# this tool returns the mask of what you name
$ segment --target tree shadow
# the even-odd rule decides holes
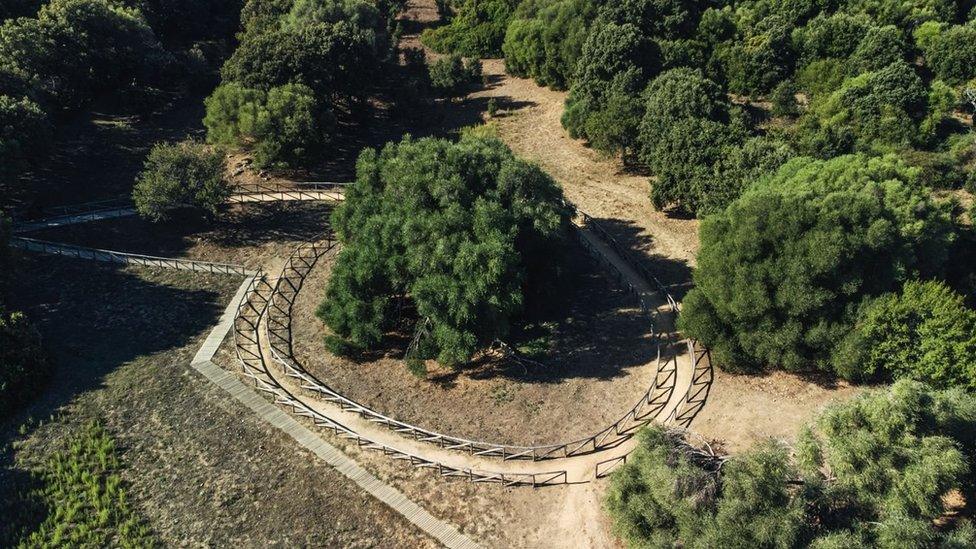
[[[444,387],[453,387],[461,376],[479,380],[502,378],[521,383],[540,384],[557,384],[572,378],[607,380],[626,375],[628,370],[640,367],[654,361],[657,355],[657,345],[650,316],[640,312],[633,294],[616,280],[577,243],[568,246],[563,261],[565,269],[554,294],[557,298],[549,306],[532,311],[516,321],[506,343],[522,355],[531,355],[531,362],[521,361],[491,353],[480,353],[471,362],[453,369],[439,368],[427,377],[428,381]]]
[[[0,456],[0,516],[5,517],[0,523],[0,547],[17,547],[25,533],[35,531],[44,520],[48,513],[47,505],[31,493],[41,489],[42,483],[38,477],[29,471],[16,467],[13,462],[13,450],[8,446]]]
[[[135,359],[186,346],[216,324],[225,305],[221,303],[239,282],[236,278],[223,275],[170,271],[149,271],[137,274],[120,266],[52,256],[22,254],[17,259],[15,276],[11,279],[9,305],[12,310],[24,311],[38,329],[52,362],[52,373],[46,388],[18,413],[1,421],[4,440],[8,442],[14,428],[30,417],[49,417],[79,395],[103,387],[105,377],[121,366]],[[159,375],[178,375],[182,372],[160,370]],[[223,293],[214,288],[224,287]]]
[[[646,234],[642,228],[632,221],[615,218],[596,218],[596,222],[615,238],[620,245],[626,250],[630,250],[630,257],[640,265],[644,267],[663,284],[675,300],[680,302],[693,286],[692,277],[692,270],[686,261],[667,257],[650,251],[653,245],[653,236]]]

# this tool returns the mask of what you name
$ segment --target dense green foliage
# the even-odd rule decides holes
[[[827,161],[799,158],[786,163],[774,176],[760,180],[722,212],[705,219],[701,227],[701,250],[694,278],[696,287],[688,294],[680,320],[684,331],[708,344],[721,366],[736,370],[754,370],[769,366],[800,370],[817,367],[828,369],[840,342],[853,327],[858,307],[865,299],[898,290],[903,283],[917,276],[940,273],[953,235],[947,210],[934,203],[918,178],[918,170],[909,168],[893,156],[873,158],[852,154]],[[840,371],[843,375],[855,377],[854,372]]]
[[[119,471],[119,453],[110,434],[98,424],[93,423],[66,441],[66,449],[53,455],[41,468],[37,476],[41,485],[31,497],[42,501],[47,508],[47,514],[43,522],[21,540],[20,547],[155,547],[160,545],[145,522],[130,506]]]
[[[35,395],[46,384],[49,371],[49,364],[41,346],[40,336],[21,312],[8,313],[0,304],[0,418],[5,417],[16,410]]]
[[[0,175],[10,175],[18,169],[23,167],[24,162],[43,153],[49,143],[51,128],[48,116],[38,104],[24,96],[19,99],[6,95],[0,95]]]
[[[542,85],[549,86],[555,89],[566,89],[573,80],[577,64],[592,21],[596,17],[597,9],[596,3],[591,0],[528,0],[521,3],[507,30],[502,48],[507,71],[513,75],[532,78]]]
[[[221,154],[200,143],[185,141],[172,144],[161,143],[154,146],[147,157],[144,169],[139,176],[134,187],[133,198],[136,208],[140,215],[153,221],[159,221],[167,219],[172,209],[183,207],[190,207],[215,216],[229,196],[230,190],[223,177],[224,162]]]
[[[513,318],[525,309],[527,301],[552,284],[557,262],[553,261],[570,216],[559,187],[539,168],[518,159],[498,139],[467,136],[457,143],[435,139],[407,140],[387,146],[381,151],[365,150],[357,164],[357,178],[333,216],[333,224],[343,247],[335,264],[319,315],[335,334],[329,341],[332,350],[375,348],[396,323],[405,303],[416,311],[419,358],[436,358],[444,364],[458,364],[467,361],[479,346],[506,335]]]
[[[969,497],[976,456],[976,397],[959,391],[935,392],[918,383],[900,382],[890,389],[872,392],[831,408],[802,433],[795,460],[779,443],[768,442],[728,459],[719,469],[718,460],[705,453],[692,453],[682,435],[656,427],[646,429],[628,463],[615,472],[606,502],[616,530],[633,547],[913,547],[966,547],[976,543],[976,530],[964,520],[954,528],[936,529],[932,523],[949,509],[943,497],[955,489]]]
[[[976,388],[976,311],[967,307],[963,298],[941,282],[908,282],[900,293],[887,294],[867,304],[860,313],[854,329],[845,339],[834,358],[835,368],[847,377],[858,379],[871,379],[877,377],[907,377],[923,381],[938,387],[965,387]]]
[[[472,86],[480,82],[482,78],[482,69],[480,61],[476,59],[465,60],[457,54],[452,54],[437,60],[429,65],[429,82],[433,90],[444,95],[461,95]]]
[[[459,0],[456,4],[456,11],[445,25],[424,31],[421,39],[424,44],[439,53],[454,53],[467,57],[499,57],[506,30],[520,0]]]
[[[287,167],[303,165],[324,153],[324,146],[331,142],[338,128],[337,119],[350,118],[363,109],[366,100],[392,59],[391,27],[398,1],[372,2],[364,0],[291,0],[275,2],[252,0],[244,8],[242,15],[243,32],[238,47],[221,69],[222,83],[207,101],[206,125],[210,142],[252,148],[257,166]]]

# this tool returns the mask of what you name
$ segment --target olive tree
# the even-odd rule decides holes
[[[953,235],[948,206],[936,204],[918,178],[919,171],[908,167],[894,156],[874,157],[852,155],[823,161],[800,157],[787,163],[772,176],[761,178],[723,211],[704,220],[701,226],[701,248],[694,277],[695,287],[686,298],[679,323],[688,335],[700,339],[711,348],[718,364],[734,371],[755,371],[767,368],[783,368],[788,370],[831,369],[831,360],[841,341],[853,327],[862,301],[898,290],[903,283],[918,276],[937,275],[943,267]]]
[[[390,143],[381,151],[365,150],[357,163],[357,178],[333,216],[333,225],[343,246],[333,268],[325,298],[317,312],[333,333],[327,341],[333,352],[377,348],[386,332],[396,328],[397,311],[416,310],[417,358],[436,358],[442,363],[454,365],[466,362],[480,346],[505,336],[514,317],[522,311],[529,296],[551,286],[558,261],[553,260],[568,223],[569,211],[558,185],[540,169],[517,158],[497,139],[465,135],[458,143],[431,138]]]

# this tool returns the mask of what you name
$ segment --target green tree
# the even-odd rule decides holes
[[[7,312],[0,304],[0,417],[6,417],[18,409],[23,404],[36,395],[47,382],[50,369],[49,363],[41,345],[40,335],[21,312]]]
[[[944,30],[932,38],[924,48],[926,62],[938,78],[950,84],[957,85],[965,83],[976,76],[976,24],[971,23],[966,25],[956,25]]]
[[[721,456],[696,446],[688,434],[655,425],[640,431],[637,448],[614,474],[605,501],[615,531],[632,547],[685,547],[691,549],[737,547],[834,549],[864,547],[970,547],[976,544],[976,531],[967,520],[935,526],[948,510],[945,496],[955,490],[970,498],[976,423],[976,397],[959,389],[936,392],[921,383],[902,381],[887,389],[866,392],[849,402],[833,405],[802,431],[793,457],[783,444],[766,440],[735,456]]]
[[[459,55],[453,54],[437,60],[429,65],[429,81],[433,89],[439,93],[447,95],[462,95],[469,88],[479,83],[482,77],[482,69],[480,61],[476,59],[465,60]]]
[[[18,100],[6,95],[0,95],[0,174],[10,175],[13,171],[21,167],[24,161],[29,158],[35,158],[46,150],[51,138],[51,127],[46,113],[34,102],[25,97]]]
[[[159,143],[154,146],[147,157],[144,168],[138,177],[133,190],[133,200],[140,215],[153,221],[161,221],[168,218],[171,210],[180,207],[191,207],[215,216],[229,196],[230,190],[223,177],[224,163],[221,153],[196,142],[185,141],[173,144]]]
[[[904,40],[901,31],[895,26],[889,25],[881,27],[871,27],[865,34],[850,57],[850,74],[854,75],[864,72],[879,70],[896,62],[903,61],[907,58],[908,47]]]
[[[521,0],[459,0],[455,14],[446,25],[425,30],[421,37],[422,43],[439,53],[454,53],[467,57],[479,58],[500,56],[507,28]]]
[[[397,304],[406,298],[416,309],[419,358],[436,358],[442,363],[455,365],[467,361],[479,346],[506,335],[513,317],[522,311],[529,296],[551,285],[556,261],[552,259],[567,226],[569,212],[558,186],[539,168],[518,159],[497,139],[466,136],[458,143],[429,138],[388,144],[381,152],[365,150],[357,164],[357,179],[333,217],[333,225],[343,246],[318,313],[333,332],[327,343],[335,351],[375,348],[397,319]]]
[[[701,227],[701,249],[694,277],[696,287],[688,294],[680,319],[682,329],[711,348],[718,365],[734,371],[754,371],[770,367],[791,370],[830,369],[831,359],[842,339],[854,326],[858,306],[866,299],[897,290],[905,282],[917,276],[936,275],[944,265],[953,233],[947,208],[933,202],[928,191],[918,180],[918,170],[909,168],[893,156],[873,158],[853,154],[826,161],[800,158],[788,162],[771,177],[761,178],[724,211],[704,220]]]
[[[908,281],[900,293],[884,295],[866,304],[859,315],[852,331],[843,341],[834,357],[834,367],[843,377],[859,380],[869,380],[877,377],[894,378],[912,378],[940,388],[959,387],[976,388],[976,312],[965,305],[964,298],[939,281],[922,282]]]
[[[288,167],[300,165],[322,152],[321,148],[330,141],[335,130],[336,120],[328,107],[319,105],[310,87],[298,84],[289,84],[271,89],[268,93],[231,83],[219,86],[205,102],[207,112],[204,123],[208,130],[208,141],[215,144],[249,148],[253,150],[255,163],[260,166]]]
[[[530,0],[522,3],[508,27],[502,49],[505,58],[506,70],[513,75],[534,78],[539,84],[557,89],[567,89],[574,80],[576,67],[592,22],[597,14],[598,3],[593,0]]]

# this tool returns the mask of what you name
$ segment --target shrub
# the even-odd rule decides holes
[[[816,102],[798,122],[798,149],[808,153],[828,157],[853,151],[888,152],[925,141],[919,127],[927,108],[928,92],[914,69],[901,60],[878,71],[865,73],[845,81],[841,88]]]
[[[770,91],[793,72],[796,57],[790,37],[790,24],[780,16],[772,16],[762,20],[759,24],[749,29],[747,34],[739,40],[724,43],[717,46],[714,53],[715,60],[724,74],[730,91],[745,95],[762,95]]]
[[[566,89],[573,82],[578,61],[591,24],[597,13],[597,3],[592,0],[559,0],[552,2],[544,0],[522,2],[508,27],[502,49],[505,57],[506,69],[512,75],[534,78],[539,84],[557,89]]]
[[[950,84],[956,85],[965,83],[976,76],[976,25],[971,24],[950,27],[932,38],[924,50],[926,61],[938,78]]]
[[[462,95],[466,90],[480,82],[482,78],[482,69],[480,61],[476,59],[464,60],[459,55],[453,54],[436,61],[429,66],[429,78],[432,88],[439,93],[447,95]]]
[[[976,312],[965,305],[964,298],[940,282],[910,282],[906,283],[901,293],[882,296],[866,305],[860,313],[853,330],[844,340],[835,356],[834,367],[843,377],[861,380],[870,380],[877,377],[894,378],[909,377],[940,388],[959,387],[976,388]]]
[[[34,102],[26,98],[16,99],[6,95],[0,95],[0,175],[9,174],[21,166],[26,159],[35,158],[47,149],[51,136],[51,127],[46,113]]]
[[[871,27],[860,41],[850,58],[849,70],[851,75],[855,75],[864,72],[879,70],[896,62],[903,61],[907,58],[908,47],[905,43],[900,30],[896,27],[890,25],[881,27]]]
[[[121,89],[131,81],[147,82],[157,77],[160,69],[172,59],[162,48],[139,12],[104,0],[54,0],[41,7],[36,18],[22,18],[5,22],[0,28],[0,65],[8,64],[23,73],[35,88],[35,93],[59,107],[76,108],[92,100],[99,93]]]
[[[335,334],[328,340],[332,350],[376,348],[385,332],[395,326],[397,304],[407,298],[417,311],[418,358],[436,358],[442,363],[454,365],[467,361],[478,347],[506,335],[512,318],[522,310],[528,297],[552,285],[554,258],[570,215],[559,187],[539,168],[518,159],[497,139],[464,136],[458,144],[436,139],[406,140],[389,144],[381,151],[363,151],[357,165],[357,178],[333,216],[333,224],[343,247],[336,261],[319,315]]]
[[[640,432],[637,447],[626,464],[614,472],[605,503],[615,530],[632,547],[809,547],[821,549],[844,547],[968,547],[976,543],[976,530],[967,521],[939,524],[949,510],[945,496],[955,489],[970,497],[976,421],[976,398],[959,390],[936,392],[919,383],[899,382],[889,389],[863,394],[853,401],[831,407],[802,432],[795,459],[781,443],[765,441],[735,456],[718,456],[694,446],[683,433],[654,426]]]
[[[641,30],[631,24],[610,24],[595,25],[586,42],[577,68],[576,79],[568,96],[562,123],[572,136],[588,139],[597,148],[606,152],[626,151],[635,141],[641,116],[639,95],[646,86],[648,78],[657,73],[659,60],[656,44],[642,36]]]
[[[21,405],[33,398],[47,382],[50,371],[49,363],[41,345],[40,335],[21,312],[6,312],[0,304],[0,418],[6,417],[19,409]]]
[[[591,24],[597,13],[597,3],[592,0],[558,0],[554,2],[539,0],[522,3],[508,27],[502,48],[505,58],[506,70],[513,75],[534,78],[539,84],[557,89],[566,89],[573,82],[578,61]]]
[[[208,141],[215,144],[253,148],[255,164],[259,166],[287,167],[300,165],[322,152],[320,148],[330,141],[334,132],[336,121],[329,108],[318,105],[311,89],[304,85],[290,84],[272,89],[267,93],[233,84],[223,84],[205,101],[207,112],[204,123],[208,131]]]
[[[501,56],[501,50],[508,25],[518,5],[521,0],[460,0],[455,13],[448,24],[437,28],[425,30],[421,37],[422,43],[439,53],[454,53],[467,57],[480,58]]]
[[[798,114],[799,110],[796,97],[797,89],[795,83],[791,80],[785,80],[774,89],[770,99],[772,106],[771,112],[773,116],[784,117],[794,116]]]
[[[872,25],[870,19],[863,15],[852,15],[841,11],[830,15],[822,14],[811,20],[806,26],[798,28],[791,34],[798,51],[807,62],[819,59],[833,58],[846,59],[854,52]]]
[[[185,141],[173,144],[159,143],[154,146],[147,157],[144,168],[138,177],[133,192],[133,199],[140,215],[153,221],[159,221],[167,219],[171,210],[180,207],[191,207],[215,216],[229,196],[230,191],[223,177],[224,162],[220,153],[196,142]]]
[[[120,466],[119,453],[111,436],[100,424],[94,422],[69,438],[64,449],[51,456],[40,468],[38,479],[41,485],[32,496],[44,503],[48,509],[47,517],[20,542],[22,547],[45,547],[62,546],[85,547],[153,547],[158,545],[148,525],[130,506],[119,471]]]
[[[934,204],[918,178],[918,173],[892,156],[876,158],[854,155],[823,161],[800,157],[787,163],[771,177],[761,179],[724,211],[704,220],[701,227],[701,249],[694,277],[696,287],[687,296],[679,323],[688,335],[699,338],[711,348],[718,364],[733,371],[758,370],[767,367],[802,370],[818,367],[827,369],[841,339],[853,328],[858,306],[865,300],[896,290],[913,277],[937,274],[943,266],[953,234],[947,208]]]

